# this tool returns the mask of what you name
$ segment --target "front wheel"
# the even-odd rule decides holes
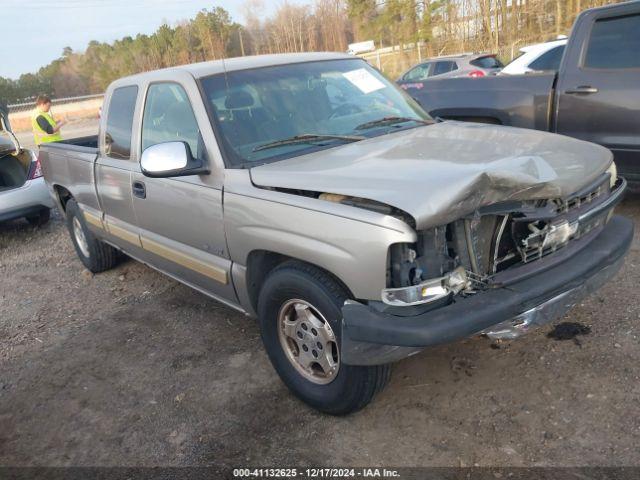
[[[348,414],[364,407],[385,387],[390,377],[390,366],[354,366],[342,364],[340,356],[340,338],[341,308],[347,296],[343,288],[329,275],[316,267],[293,261],[279,266],[268,276],[260,292],[258,308],[262,338],[271,362],[283,381],[294,394],[311,406],[321,411],[336,415]]]

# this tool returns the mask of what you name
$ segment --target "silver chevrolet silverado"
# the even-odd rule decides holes
[[[363,60],[340,54],[294,54],[231,59],[150,72],[118,80],[107,89],[99,136],[42,146],[40,158],[49,190],[65,217],[79,259],[94,273],[114,267],[122,252],[238,310],[259,319],[264,345],[275,369],[292,392],[318,410],[342,415],[364,407],[388,382],[391,363],[431,346],[482,333],[492,338],[514,338],[565,313],[576,302],[611,278],[619,269],[632,240],[633,224],[612,212],[625,189],[607,148],[552,134],[506,127],[433,120],[408,96]]]

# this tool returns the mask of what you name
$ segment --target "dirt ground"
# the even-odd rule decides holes
[[[270,466],[299,465],[418,466],[605,466],[640,465],[640,344],[639,239],[635,240],[624,269],[614,281],[577,307],[564,320],[591,327],[591,332],[563,342],[547,337],[550,326],[519,340],[492,347],[487,339],[477,338],[429,350],[397,364],[389,387],[364,411],[342,419],[316,413],[290,395],[273,370],[262,347],[255,322],[131,260],[112,271],[94,276],[81,268],[60,217],[38,230],[23,222],[0,225],[0,465],[89,465],[182,466],[187,465]],[[630,196],[618,210],[640,222],[640,196]]]

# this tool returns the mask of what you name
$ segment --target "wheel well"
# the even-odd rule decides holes
[[[253,308],[257,310],[258,299],[261,287],[270,272],[283,263],[290,261],[294,261],[307,264],[319,269],[331,276],[345,291],[351,299],[353,295],[348,287],[337,277],[334,274],[319,266],[293,257],[269,251],[261,250],[255,250],[249,254],[246,265],[247,269],[246,278],[248,294]]]
[[[66,206],[68,201],[73,198],[73,196],[69,190],[68,190],[64,187],[55,184],[54,188],[58,197],[60,203],[64,211],[66,211]]]

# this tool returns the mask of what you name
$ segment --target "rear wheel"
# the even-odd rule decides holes
[[[67,226],[77,254],[85,267],[90,271],[94,273],[98,273],[113,268],[117,263],[119,256],[118,250],[99,240],[95,236],[88,228],[83,215],[74,199],[67,201],[66,210],[66,214]]]
[[[294,394],[311,406],[321,411],[336,415],[348,414],[364,407],[384,388],[390,377],[390,366],[354,366],[342,364],[340,356],[340,339],[341,307],[348,297],[343,288],[330,275],[315,267],[292,260],[277,268],[268,276],[260,292],[258,308],[262,338],[271,362],[283,381]]]
[[[46,208],[34,215],[27,216],[26,219],[32,226],[42,226],[48,223],[50,219],[50,209]]]

